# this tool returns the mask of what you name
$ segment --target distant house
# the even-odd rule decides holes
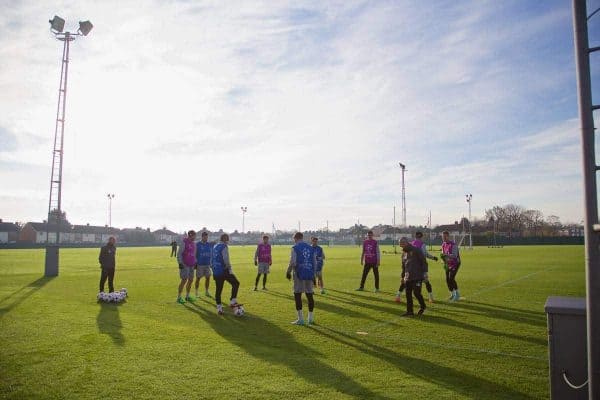
[[[103,243],[107,242],[109,237],[114,237],[118,241],[120,240],[119,229],[106,226],[94,226],[87,224],[85,225],[73,225],[71,230],[73,243]]]
[[[19,228],[16,224],[12,223],[4,222],[0,218],[0,244],[7,243],[13,243],[17,241],[19,233]]]
[[[111,235],[119,240],[119,229],[105,226],[77,225],[63,224],[60,230],[60,243],[73,243],[77,244],[90,243],[105,243]],[[56,243],[56,225],[52,224],[49,225],[45,222],[28,222],[20,231],[18,240],[21,242],[39,244],[48,242],[51,243]]]
[[[149,228],[144,229],[140,227],[134,228],[125,228],[121,230],[122,237],[121,240],[123,242],[140,244],[145,243],[154,243],[155,239],[152,233]]]
[[[156,242],[158,243],[165,244],[171,243],[173,240],[177,241],[181,235],[169,230],[165,228],[163,228],[152,232],[152,233]]]
[[[460,235],[460,234],[463,230],[463,226],[456,221],[455,220],[454,224],[440,225],[436,226],[433,230],[435,232],[440,234],[444,231],[448,231],[450,235],[454,236],[455,235]]]
[[[19,241],[22,242],[38,244],[47,242],[52,243],[56,243],[56,232],[57,230],[56,225],[52,224],[49,225],[45,222],[28,222],[21,230],[19,234]],[[73,236],[71,230],[72,228],[70,224],[62,224],[60,227],[60,243],[71,243],[73,240]]]

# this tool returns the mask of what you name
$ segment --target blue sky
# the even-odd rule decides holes
[[[271,227],[308,229],[348,227],[357,221],[369,225],[392,222],[394,204],[400,221],[401,172],[397,162],[406,163],[407,223],[424,224],[431,209],[434,224],[453,222],[467,213],[466,193],[473,193],[472,214],[480,218],[492,206],[514,203],[574,222],[582,220],[581,150],[578,126],[571,4],[567,1],[448,1],[426,2],[396,1],[337,1],[327,2],[117,1],[3,2],[0,18],[0,160],[0,217],[9,221],[41,221],[47,214],[51,157],[62,46],[49,32],[47,20],[58,14],[67,20],[67,28],[76,29],[77,21],[90,19],[95,27],[89,36],[72,42],[68,92],[62,205],[72,223],[107,224],[107,193],[113,193],[113,226],[124,227],[237,229],[241,229],[241,206],[247,206],[246,229],[271,231]],[[590,21],[590,44],[598,42],[600,15]],[[590,12],[600,6],[600,1],[587,1]],[[593,58],[592,71],[598,76],[598,60]]]

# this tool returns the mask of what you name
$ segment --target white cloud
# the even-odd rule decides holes
[[[562,135],[573,126],[573,78],[570,58],[549,63],[531,53],[531,39],[540,40],[540,51],[548,51],[543,36],[558,26],[569,26],[569,6],[539,8],[535,13],[518,14],[518,4],[472,3],[413,5],[406,3],[237,2],[153,2],[141,9],[137,1],[117,2],[67,2],[62,5],[14,4],[0,18],[0,57],[7,62],[0,67],[1,108],[0,126],[17,139],[17,148],[0,153],[0,162],[15,167],[2,172],[3,194],[2,218],[41,220],[45,213],[61,47],[42,26],[56,12],[72,22],[89,18],[95,26],[91,34],[72,43],[67,107],[64,208],[72,221],[106,223],[106,192],[115,192],[113,220],[116,226],[169,226],[179,230],[199,225],[230,230],[240,227],[240,205],[249,205],[248,228],[269,230],[273,221],[277,227],[295,227],[299,219],[311,227],[352,225],[359,217],[364,224],[390,223],[393,204],[400,205],[400,160],[408,164],[408,222],[421,224],[429,208],[440,223],[457,218],[464,212],[463,193],[474,192],[476,213],[497,203],[516,202],[573,219],[577,214],[555,209],[577,198],[577,194],[550,203],[557,186],[577,178],[578,171],[564,173],[576,164],[576,146]],[[556,54],[571,56],[570,36],[560,44]],[[550,118],[540,109],[548,104],[563,115]],[[40,20],[40,30],[31,31],[30,21]],[[562,91],[572,93],[558,100],[553,95]],[[14,207],[20,198],[27,207]],[[548,79],[543,72],[551,72],[556,79]]]

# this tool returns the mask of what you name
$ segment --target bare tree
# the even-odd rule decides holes
[[[547,227],[551,235],[556,236],[562,228],[562,223],[561,225],[559,216],[551,215],[546,218]]]
[[[533,236],[537,236],[539,230],[541,233],[541,228],[543,227],[544,221],[544,216],[542,212],[534,209],[525,210],[524,214],[525,224],[529,232]]]
[[[485,219],[488,221],[492,220],[495,221],[497,229],[501,231],[507,229],[507,224],[506,226],[508,220],[506,214],[506,210],[502,207],[498,206],[494,206],[491,210],[486,210],[485,215]]]
[[[504,207],[506,211],[506,216],[510,227],[509,236],[513,232],[518,232],[521,237],[522,235],[525,223],[525,219],[524,215],[525,211],[525,208],[521,206],[513,204],[509,204]]]

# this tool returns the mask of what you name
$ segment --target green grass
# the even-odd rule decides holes
[[[405,305],[392,302],[401,274],[398,256],[385,253],[380,270],[382,293],[372,293],[373,279],[370,274],[365,292],[355,292],[361,274],[359,247],[326,247],[325,279],[328,295],[315,295],[317,327],[290,326],[295,314],[291,285],[284,277],[290,247],[276,247],[267,291],[252,292],[256,268],[251,264],[254,247],[230,247],[234,271],[242,283],[238,300],[246,305],[245,317],[217,316],[213,302],[203,297],[194,304],[175,304],[179,270],[169,255],[170,248],[119,248],[117,258],[116,287],[127,287],[131,297],[121,305],[97,304],[95,299],[100,272],[97,263],[98,249],[61,249],[60,274],[56,279],[43,278],[44,250],[0,250],[0,397],[14,399],[188,399],[201,398],[240,399],[346,399],[350,398],[371,399],[541,399],[549,397],[546,319],[543,307],[548,295],[584,296],[583,246],[479,248],[462,252],[463,264],[457,278],[464,301],[448,304],[441,263],[430,264],[430,276],[438,301],[420,318],[402,319]],[[228,298],[228,283],[224,292]]]

